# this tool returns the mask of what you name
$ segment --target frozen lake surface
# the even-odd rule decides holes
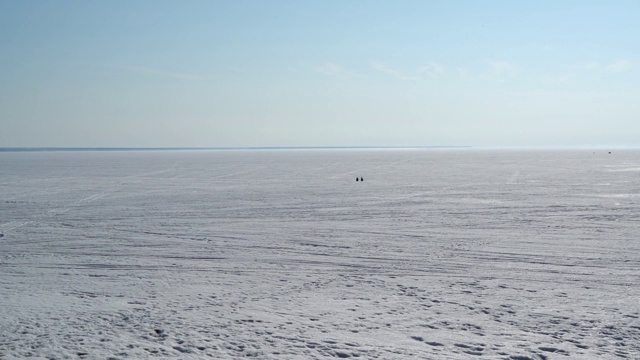
[[[640,151],[567,150],[428,150],[151,151],[147,152],[46,152],[0,153],[0,359],[80,359],[211,358],[308,359],[323,358],[400,359],[640,359]]]

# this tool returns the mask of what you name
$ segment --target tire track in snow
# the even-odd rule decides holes
[[[2,231],[5,232],[13,230],[24,226],[30,223],[32,221],[28,221],[11,227],[9,228],[2,228]],[[10,224],[15,222],[17,221],[13,221],[13,222],[7,224]]]
[[[404,163],[409,162],[422,157],[423,156],[416,156],[411,158],[407,159],[383,164],[375,166],[357,168],[354,170],[343,173],[330,176],[323,179],[328,180],[332,180],[344,177],[348,175],[352,175],[356,173],[361,173],[367,170],[372,170],[390,167]]]
[[[156,175],[170,171],[170,169],[165,169],[165,170],[146,172],[130,175],[125,177],[121,180],[114,180],[107,188],[100,192],[74,201],[66,205],[55,207],[45,211],[47,212],[32,215],[30,219],[24,222],[14,226],[5,228],[8,225],[19,221],[20,220],[15,220],[6,224],[0,225],[3,235],[10,231],[23,227],[36,222],[36,220],[42,220],[61,214],[66,213],[78,206],[92,203],[106,197],[123,188],[126,184],[134,179],[140,178],[142,177]]]

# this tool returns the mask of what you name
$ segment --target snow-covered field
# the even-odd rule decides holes
[[[404,359],[640,359],[640,151],[625,150],[530,150],[430,150],[350,150],[59,152],[0,153],[0,359],[82,359],[209,358],[310,359],[319,358]]]

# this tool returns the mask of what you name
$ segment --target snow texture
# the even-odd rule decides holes
[[[210,358],[309,359],[340,358],[381,359],[640,359],[640,151],[572,151],[433,150],[339,150],[84,152],[0,153],[0,359],[93,359]]]

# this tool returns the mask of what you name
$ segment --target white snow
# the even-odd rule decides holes
[[[264,151],[59,152],[0,153],[0,303],[0,359],[80,359],[211,358],[307,359],[322,358],[401,359],[589,359],[640,358],[640,190],[639,151],[544,150],[292,150]]]

